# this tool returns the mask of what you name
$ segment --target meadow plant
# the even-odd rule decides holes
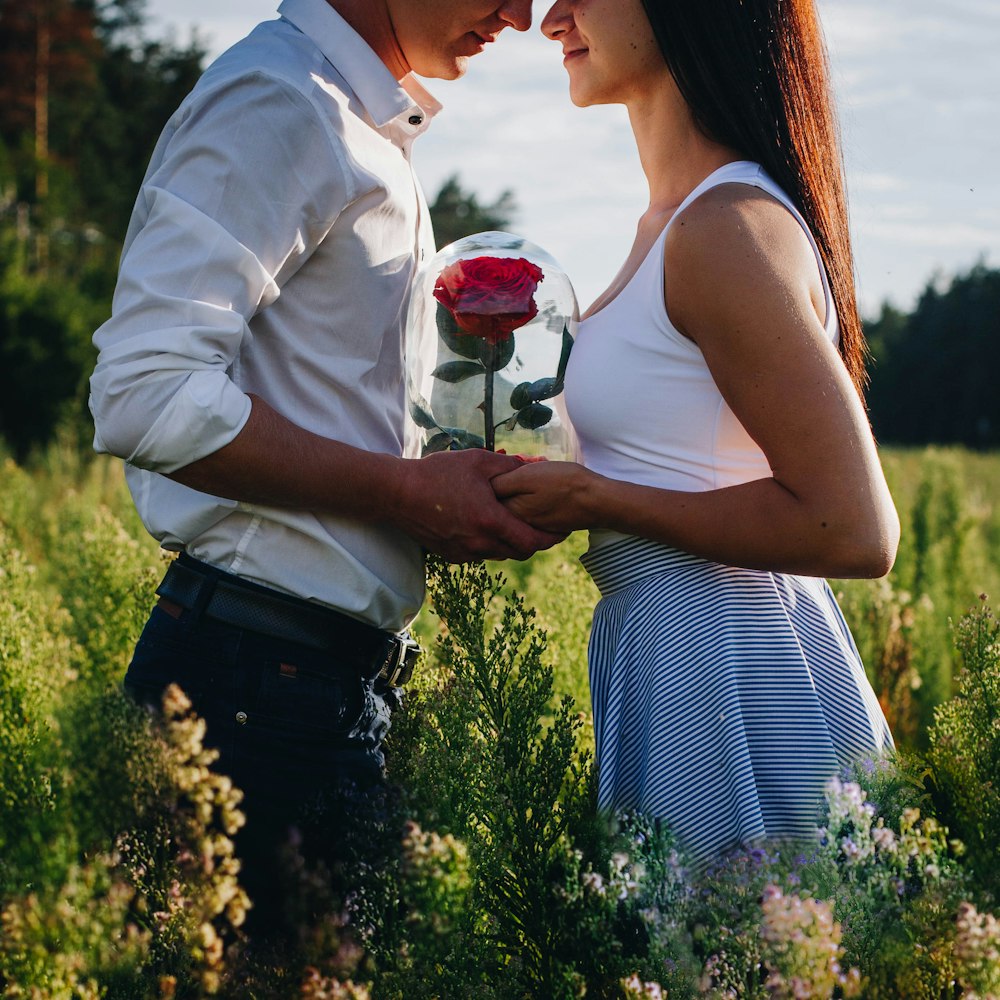
[[[402,883],[405,889],[406,922],[410,929],[408,937],[413,947],[426,949],[430,941],[438,946],[431,948],[432,954],[418,957],[417,961],[432,963],[442,961],[457,943],[454,936],[461,933],[465,915],[468,911],[471,886],[468,851],[464,843],[450,834],[441,835],[424,831],[412,820],[406,826],[403,843]]]
[[[889,581],[846,585],[845,609],[904,752],[861,759],[830,783],[814,843],[749,845],[705,868],[691,868],[665,826],[637,814],[599,815],[586,714],[555,691],[584,692],[584,640],[591,601],[571,547],[512,569],[538,614],[488,567],[430,565],[430,594],[439,623],[424,614],[418,627],[429,650],[394,719],[388,750],[391,783],[383,800],[343,835],[355,888],[342,893],[343,874],[303,858],[294,839],[286,850],[296,936],[282,955],[249,949],[240,928],[247,905],[233,851],[240,797],[204,746],[204,729],[181,692],[171,690],[156,721],[124,696],[119,682],[163,565],[154,544],[140,540],[103,474],[70,491],[56,461],[38,477],[4,466],[0,507],[0,994],[51,1000],[153,1000],[217,998],[379,1000],[550,998],[841,997],[930,1000],[1000,996],[1000,935],[996,914],[1000,877],[1000,629],[985,603],[956,628],[957,696],[939,706],[928,735],[919,727],[952,668],[937,662],[942,612],[976,572],[968,543],[971,520],[951,466],[932,455],[903,518],[923,525]],[[19,547],[46,561],[36,572]],[[911,751],[928,738],[927,760]]]
[[[63,776],[51,751],[55,731],[57,706],[78,675],[83,659],[81,652],[67,635],[68,621],[65,611],[37,587],[35,570],[11,543],[7,531],[0,524],[0,893],[17,887],[24,871],[31,871],[36,877],[42,874],[36,863],[40,852],[51,846],[56,827],[55,813]]]
[[[305,978],[301,986],[300,996],[305,1000],[371,1000],[371,995],[367,986],[354,984],[350,979],[343,983],[338,977],[325,975],[315,968],[308,968],[306,972]]]
[[[820,870],[824,861],[833,869],[825,875],[835,916],[842,924],[845,960],[860,968],[865,978],[865,996],[931,998],[939,997],[955,976],[954,921],[959,904],[970,892],[969,882],[959,863],[963,847],[934,816],[922,816],[919,808],[905,807],[894,825],[878,814],[860,785],[835,778],[827,786],[828,819],[821,829]]]
[[[768,885],[764,892],[762,904],[763,920],[764,964],[769,973],[765,986],[770,995],[781,1000],[807,1000],[814,997],[857,997],[861,990],[860,973],[856,967],[842,972],[844,952],[840,944],[841,932],[839,924],[835,920],[829,903],[792,893],[786,895],[778,886]]]
[[[238,807],[243,795],[226,776],[211,770],[219,751],[204,747],[205,721],[193,714],[190,701],[175,684],[164,690],[162,751],[170,783],[167,801],[176,875],[165,894],[149,901],[159,905],[153,915],[165,937],[179,941],[183,947],[176,952],[183,965],[190,961],[189,975],[198,981],[206,994],[218,992],[225,969],[225,942],[233,939],[233,931],[243,923],[250,901],[238,882],[239,862],[235,856],[233,838],[246,819]],[[144,873],[134,867],[131,872],[140,881]],[[162,886],[145,885],[147,892]]]
[[[587,650],[592,610],[600,596],[595,585],[580,563],[579,556],[587,547],[588,537],[586,531],[572,533],[561,545],[537,553],[528,561],[486,565],[494,572],[502,571],[508,582],[506,593],[516,592],[536,614],[535,623],[546,635],[546,662],[553,670],[553,688],[559,695],[569,694],[578,706],[589,706]],[[594,741],[591,716],[586,712],[578,736],[584,748],[593,750]]]
[[[97,1000],[109,996],[128,997],[130,987],[136,985],[148,955],[151,934],[141,926],[135,915],[136,890],[124,878],[118,858],[112,854],[98,854],[81,865],[72,865],[64,883],[56,888],[50,885],[8,903],[0,915],[0,982],[5,983],[4,997],[38,1000]]]
[[[844,581],[839,584],[838,599],[845,616],[850,622],[861,658],[896,742],[906,746],[918,746],[924,738],[921,728],[922,706],[926,693],[918,666],[916,639],[918,624],[926,618],[935,618],[933,603],[926,594],[915,600],[911,592],[898,589],[889,576],[875,581]]]
[[[663,1000],[668,994],[664,992],[663,988],[660,983],[653,981],[643,981],[634,973],[626,978],[622,979],[620,983],[625,1000]]]
[[[964,902],[959,906],[955,951],[958,967],[958,982],[963,987],[962,1000],[973,1000],[977,998],[1000,997],[1000,920],[991,914],[978,912],[971,902]]]
[[[951,696],[959,659],[947,623],[962,616],[977,594],[996,579],[998,561],[994,531],[998,513],[984,495],[977,497],[968,476],[989,480],[991,472],[959,451],[930,448],[915,452],[889,452],[884,463],[902,523],[902,538],[894,567],[886,579],[871,581],[836,581],[834,587],[898,746],[925,751],[935,708]]]
[[[767,997],[760,904],[766,888],[783,880],[787,866],[785,858],[769,845],[758,845],[734,852],[702,870],[694,879],[691,898],[685,915],[692,932],[694,951],[702,965],[699,987],[700,994],[716,997],[744,997],[754,1000]]]
[[[955,696],[937,708],[931,729],[929,758],[938,788],[941,811],[952,830],[964,843],[968,851],[968,862],[981,882],[1000,897],[1000,626],[983,596],[978,609],[963,618],[956,628],[956,643],[960,653],[962,666]]]
[[[57,512],[52,528],[59,538],[75,539],[75,545],[54,545],[47,561],[47,573],[58,585],[61,598],[71,617],[73,637],[86,653],[86,667],[80,680],[92,691],[119,685],[154,601],[154,590],[166,568],[165,554],[151,554],[151,546],[139,543],[107,506],[92,508],[81,495],[71,492]]]
[[[553,672],[543,659],[546,639],[522,599],[505,591],[505,581],[480,564],[451,568],[431,562],[431,602],[443,622],[436,651],[420,669],[409,709],[391,737],[390,758],[406,762],[407,804],[416,824],[409,826],[398,892],[407,907],[391,953],[377,956],[377,967],[400,963],[408,970],[404,981],[397,972],[376,977],[377,996],[541,996],[618,995],[622,978],[649,964],[656,945],[643,913],[658,896],[642,902],[638,888],[647,871],[667,872],[665,840],[653,827],[624,818],[613,824],[596,815],[591,757],[578,742],[581,718],[569,697],[553,705]],[[664,879],[655,883],[661,897],[676,889]],[[437,920],[426,912],[438,899],[444,911]]]

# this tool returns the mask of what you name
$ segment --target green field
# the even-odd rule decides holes
[[[0,986],[4,996],[41,998],[272,997],[654,997],[661,986],[670,996],[975,997],[1000,992],[1000,926],[992,916],[1000,884],[1000,650],[996,623],[980,594],[997,594],[1000,560],[1000,456],[949,449],[887,450],[883,457],[904,528],[899,558],[885,581],[833,581],[897,740],[899,757],[869,765],[830,790],[819,848],[806,859],[775,844],[739,855],[714,872],[691,873],[665,831],[636,816],[595,816],[585,647],[596,590],[577,560],[587,541],[580,534],[526,562],[432,572],[431,598],[414,626],[429,652],[391,737],[401,802],[378,829],[384,864],[369,871],[363,892],[345,902],[320,871],[294,869],[314,915],[283,954],[262,956],[245,947],[239,927],[246,903],[229,851],[239,803],[201,748],[200,729],[176,695],[164,726],[144,717],[121,694],[120,681],[166,563],[135,517],[118,464],[55,445],[25,468],[7,460],[0,468]]]

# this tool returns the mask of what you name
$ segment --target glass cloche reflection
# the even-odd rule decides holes
[[[475,234],[446,246],[417,274],[407,318],[407,386],[409,410],[421,438],[416,453],[475,448],[544,456],[555,459],[572,457],[571,433],[562,413],[563,380],[579,318],[575,293],[563,270],[547,252],[517,235],[496,231]]]

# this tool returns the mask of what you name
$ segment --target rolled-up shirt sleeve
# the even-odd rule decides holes
[[[350,198],[340,146],[327,118],[307,97],[278,79],[254,73],[189,98],[166,127],[141,188],[126,240],[110,319],[93,335],[99,355],[90,384],[90,405],[95,423],[95,449],[116,455],[141,468],[168,474],[220,449],[239,434],[250,414],[251,400],[232,377],[239,354],[251,336],[251,318],[280,297],[282,286],[309,257]]]

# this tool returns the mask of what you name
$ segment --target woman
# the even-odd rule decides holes
[[[566,376],[566,406],[580,442],[581,463],[533,463],[493,480],[510,510],[548,532],[591,529],[591,545],[583,560],[601,592],[589,643],[601,807],[634,808],[666,820],[697,863],[757,838],[797,838],[813,836],[825,780],[854,756],[893,745],[886,723],[825,577],[877,577],[889,572],[900,531],[863,406],[864,344],[855,301],[844,194],[823,44],[813,0],[644,0],[557,0],[543,21],[542,32],[562,46],[574,104],[625,103],[651,195],[628,260],[582,320]]]

